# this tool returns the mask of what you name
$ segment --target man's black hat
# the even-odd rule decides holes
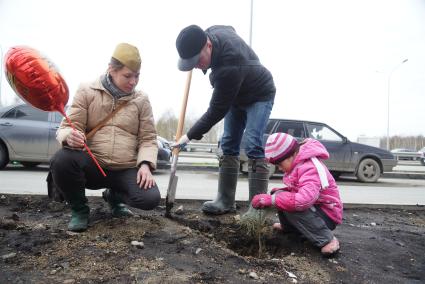
[[[176,40],[176,47],[179,54],[180,58],[178,62],[178,66],[179,70],[184,71],[189,71],[193,69],[199,62],[200,54],[207,41],[207,35],[199,26],[195,25],[190,25],[182,30],[179,34]]]

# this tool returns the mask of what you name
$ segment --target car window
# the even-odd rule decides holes
[[[310,138],[313,138],[319,140],[338,141],[342,141],[342,139],[339,135],[329,128],[323,125],[311,124],[307,124],[307,130]]]
[[[272,130],[276,123],[276,120],[269,120],[266,126],[265,132],[263,133],[270,134]]]
[[[290,121],[280,121],[275,131],[276,132],[281,132],[289,134],[293,136],[294,137],[301,138],[305,137],[305,135],[304,126],[302,122]]]
[[[26,120],[44,121],[48,121],[48,112],[45,112],[34,108],[27,105],[23,105],[17,107],[8,113],[3,117],[8,118]]]

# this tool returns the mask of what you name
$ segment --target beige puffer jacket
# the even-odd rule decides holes
[[[136,91],[134,94],[121,98],[115,102],[113,98],[102,85],[100,78],[94,82],[80,86],[67,113],[70,119],[76,128],[83,133],[88,133],[103,119],[119,105],[125,101],[130,101],[126,106],[119,111],[101,128],[86,143],[102,167],[108,169],[122,169],[140,166],[141,161],[149,161],[152,169],[156,168],[157,155],[158,151],[156,131],[151,106],[148,97],[142,91]],[[63,145],[66,145],[66,139],[72,129],[68,123],[64,118],[56,135],[57,140]]]

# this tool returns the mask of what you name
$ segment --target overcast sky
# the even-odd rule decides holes
[[[425,135],[425,1],[421,0],[260,0],[254,0],[252,46],[262,62],[273,74],[277,88],[277,93],[272,117],[309,120],[325,122],[352,140],[361,135],[372,136],[387,136],[387,111],[388,93],[390,98],[390,135]],[[179,116],[186,74],[177,70],[177,52],[175,48],[175,39],[181,29],[190,24],[197,24],[205,29],[214,24],[232,25],[248,43],[250,32],[250,0],[181,1],[81,0],[66,1],[52,0],[0,0],[0,52],[4,55],[11,46],[26,45],[38,49],[56,64],[69,86],[71,99],[80,83],[93,80],[105,71],[110,57],[117,43],[128,42],[138,47],[142,57],[142,69],[138,87],[149,94],[156,120],[170,108]],[[207,76],[197,69],[193,76],[187,111],[190,116],[200,116],[207,109],[212,90]],[[1,103],[10,104],[14,95],[1,70]],[[406,63],[399,65],[405,59],[409,59]]]

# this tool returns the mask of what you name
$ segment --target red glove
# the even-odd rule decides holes
[[[267,194],[259,194],[255,196],[254,196],[251,203],[253,208],[258,209],[259,209],[272,206],[272,200],[271,195]]]

